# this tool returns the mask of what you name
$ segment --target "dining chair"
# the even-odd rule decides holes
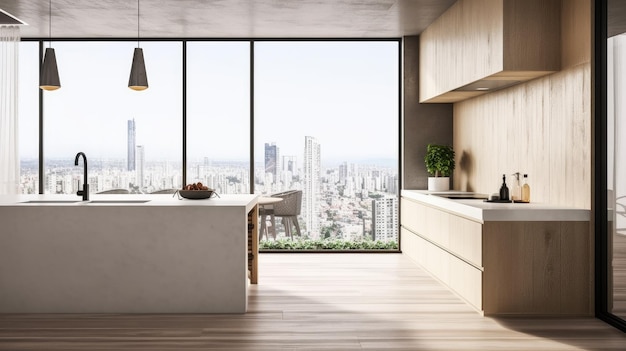
[[[292,227],[295,227],[295,235],[301,236],[300,228],[297,217],[301,212],[302,194],[302,190],[291,190],[271,195],[273,197],[279,197],[284,200],[273,205],[273,215],[276,217],[282,217],[282,223],[285,228],[285,235],[293,239],[293,234]]]

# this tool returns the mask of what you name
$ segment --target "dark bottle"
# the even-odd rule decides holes
[[[499,192],[499,196],[500,200],[509,200],[509,190],[506,184],[506,177],[503,173],[503,183],[501,187]]]

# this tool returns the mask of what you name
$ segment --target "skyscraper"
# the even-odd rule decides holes
[[[128,133],[127,142],[127,170],[130,171],[135,170],[136,166],[135,163],[136,133],[135,127],[135,123],[134,119],[132,120],[128,120],[127,135]]]
[[[304,163],[303,175],[304,179],[303,198],[302,210],[304,219],[306,226],[306,230],[310,237],[316,239],[320,237],[319,223],[319,201],[321,189],[321,148],[319,143],[316,138],[309,136],[305,136]]]
[[[284,172],[289,171],[287,172],[291,172],[292,176],[297,174],[297,157],[288,155],[289,156],[283,156],[282,159],[282,163],[281,170]]]
[[[272,174],[274,184],[278,181],[278,177],[280,172],[279,163],[279,148],[274,143],[268,144],[270,143],[265,143],[265,174],[269,173]]]
[[[372,222],[373,240],[390,241],[398,242],[398,204],[397,197],[384,197],[382,198],[372,200]]]
[[[144,168],[145,154],[145,150],[143,145],[137,145],[136,148],[137,163],[136,172],[136,185],[139,189],[141,192],[144,188]]]

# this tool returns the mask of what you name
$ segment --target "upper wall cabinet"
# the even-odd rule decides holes
[[[420,37],[420,102],[437,102],[446,103],[459,101],[555,72],[560,69],[560,0],[459,0],[425,30]]]

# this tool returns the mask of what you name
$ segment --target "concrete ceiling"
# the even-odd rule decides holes
[[[337,38],[343,37],[358,38],[387,38],[419,34],[433,21],[456,1],[454,0],[140,0],[140,37],[145,38]],[[137,0],[52,0],[52,25],[51,34],[53,38],[137,38]],[[0,0],[0,9],[27,23],[20,31],[23,38],[47,38],[49,34],[49,2],[44,0]]]

